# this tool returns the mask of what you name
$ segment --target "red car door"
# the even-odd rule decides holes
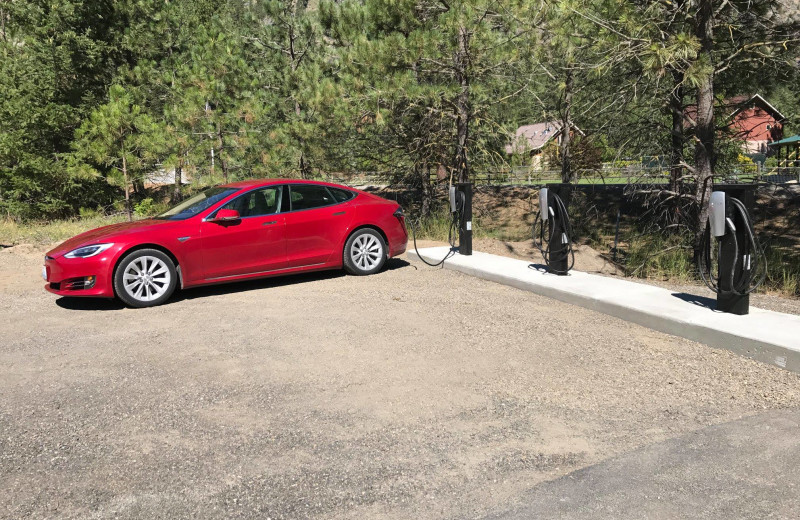
[[[286,186],[270,186],[249,191],[224,205],[219,209],[232,209],[238,211],[241,219],[231,222],[214,222],[215,211],[201,223],[200,235],[202,240],[203,270],[205,280],[214,279],[279,270],[287,266],[286,249],[286,217],[281,211],[282,193]]]
[[[309,184],[295,184],[289,186],[289,199],[291,210],[286,216],[286,238],[288,267],[296,267],[323,264],[329,262],[334,254],[339,254],[338,248],[346,234],[354,216],[352,203],[345,201],[341,203],[342,197],[334,197],[335,194],[323,185]]]

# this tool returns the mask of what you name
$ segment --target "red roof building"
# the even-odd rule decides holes
[[[746,154],[767,154],[769,143],[782,139],[783,135],[783,122],[785,118],[779,111],[759,94],[732,97],[724,100],[721,105],[722,113],[728,113],[728,128],[732,131],[734,139],[739,140],[742,146],[742,152]],[[690,128],[694,123],[696,116],[696,105],[689,105],[685,111],[685,125]]]
[[[742,141],[744,153],[767,153],[767,145],[771,142],[781,140],[783,136],[783,122],[785,118],[778,110],[758,94],[751,96],[739,96],[726,100],[725,106],[732,109],[730,127],[734,133],[735,138]]]

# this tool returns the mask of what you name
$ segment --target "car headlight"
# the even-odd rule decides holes
[[[115,244],[112,243],[106,243],[102,244],[97,244],[88,246],[84,246],[73,250],[65,254],[65,258],[86,258],[94,256],[106,250]]]

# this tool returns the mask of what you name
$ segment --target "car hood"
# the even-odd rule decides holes
[[[107,242],[114,242],[115,237],[132,233],[145,231],[154,227],[167,225],[175,222],[167,220],[146,219],[144,220],[114,224],[94,229],[80,234],[65,241],[47,253],[47,256],[55,258],[81,246]]]

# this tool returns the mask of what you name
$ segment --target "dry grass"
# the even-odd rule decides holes
[[[99,227],[124,221],[127,218],[123,215],[114,215],[110,216],[96,216],[67,220],[59,220],[48,222],[36,222],[20,223],[9,220],[0,220],[0,245],[7,247],[23,243],[38,244],[48,244],[60,242],[85,231]]]

